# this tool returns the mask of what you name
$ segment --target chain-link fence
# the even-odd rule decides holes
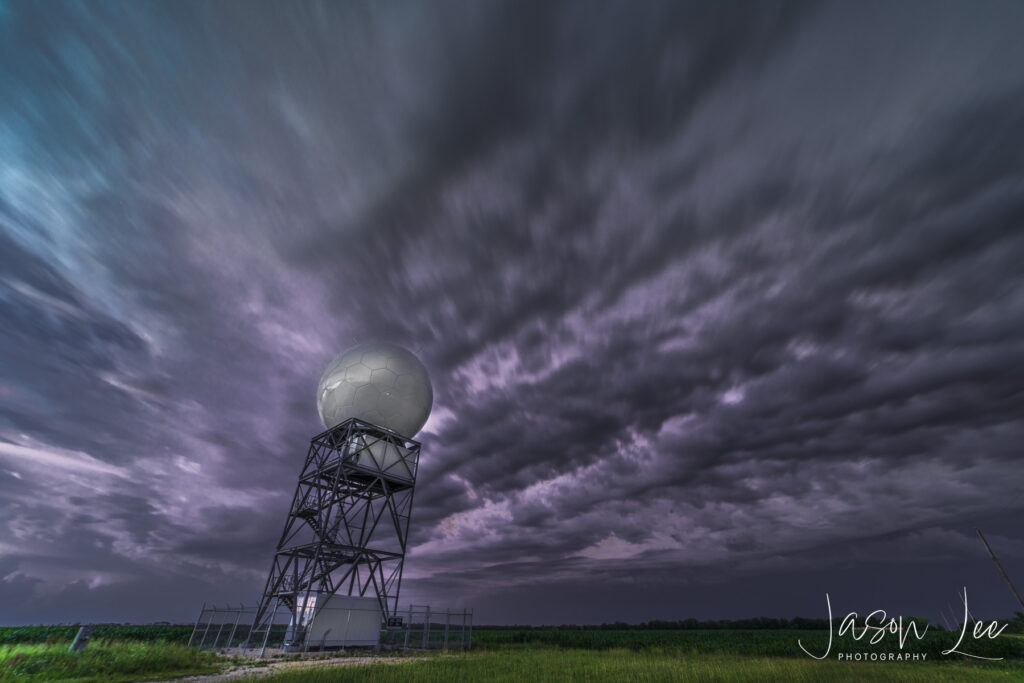
[[[231,652],[236,654],[263,656],[268,651],[300,652],[334,650],[356,647],[389,650],[468,650],[472,647],[473,610],[434,610],[429,606],[410,605],[402,614],[390,618],[387,627],[380,627],[380,610],[355,607],[332,607],[329,603],[316,610],[303,611],[302,622],[296,627],[290,610],[279,610],[272,614],[268,626],[251,633],[257,608],[248,606],[220,606],[204,604],[196,621],[188,647]]]
[[[453,610],[432,610],[430,606],[421,606],[411,605],[406,612],[392,619],[381,641],[382,648],[392,650],[398,649],[405,650],[467,650],[472,647],[473,612],[469,609]]]

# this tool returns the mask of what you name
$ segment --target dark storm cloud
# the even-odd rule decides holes
[[[925,590],[980,580],[971,524],[990,527],[1009,566],[1024,556],[1024,546],[999,520],[1018,515],[1022,398],[1024,87],[1019,6],[851,5],[568,3],[11,5],[0,17],[0,350],[0,597],[4,621],[111,615],[110,602],[147,605],[120,612],[133,618],[186,618],[202,599],[254,600],[308,439],[318,429],[312,393],[320,371],[341,348],[374,338],[403,343],[424,358],[435,383],[435,410],[427,427],[405,591],[416,600],[476,603],[485,621],[566,621],[814,613],[830,576],[860,600],[885,584],[910,612],[933,611]],[[611,587],[624,597],[619,614],[597,614],[590,606]],[[997,588],[977,596],[980,606],[1006,613]],[[933,582],[914,582],[925,562],[944,564]],[[754,583],[773,598],[747,604]]]

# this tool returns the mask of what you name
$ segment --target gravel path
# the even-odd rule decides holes
[[[257,665],[243,664],[218,674],[182,677],[159,683],[218,683],[222,681],[230,681],[248,678],[264,678],[286,671],[328,667],[351,666],[380,663],[391,664],[422,660],[427,657],[408,657],[376,656],[354,657],[343,657],[280,661]]]

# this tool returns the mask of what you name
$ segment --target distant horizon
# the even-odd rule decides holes
[[[728,628],[700,628],[706,624],[726,624],[730,625],[762,620],[769,621],[804,621],[810,623],[822,622],[814,626],[770,626],[745,629],[741,626],[731,626],[736,630],[816,630],[828,628],[828,619],[797,616],[787,618],[759,616],[735,619],[711,620],[699,620],[688,618],[673,620],[654,620],[632,623],[623,622],[542,624],[522,624],[473,623],[473,629],[542,629],[581,628],[599,630],[606,629],[613,630],[619,628],[634,630],[658,630],[651,625],[660,623],[671,624],[680,624],[691,621],[696,622],[699,626],[669,626],[665,630],[728,630]],[[155,621],[151,622],[82,622],[0,624],[0,628],[13,628],[31,626],[71,627],[84,625],[105,626],[172,626],[193,628],[195,620],[186,622]],[[949,631],[943,623],[929,620],[928,624],[944,631]],[[1019,618],[1015,615],[1008,618],[996,620],[1002,624]],[[911,615],[903,615],[905,619],[927,618]],[[839,622],[845,614],[835,618],[834,622]]]

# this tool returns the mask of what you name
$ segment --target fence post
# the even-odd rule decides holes
[[[462,612],[462,627],[460,633],[460,650],[466,650],[466,608],[464,608]]]
[[[215,617],[217,611],[215,606],[210,609],[211,614],[210,618],[206,626],[203,637],[198,647],[200,650],[202,649],[209,631],[212,625],[212,622]]]
[[[422,646],[425,651],[428,646],[429,639],[430,619],[430,607],[428,604],[425,611],[425,618],[423,639]]]
[[[405,625],[405,635],[404,639],[403,650],[407,650],[409,642],[411,630],[413,615],[413,605],[410,605],[408,612],[408,619]]]
[[[303,642],[303,653],[307,653],[309,651],[310,641],[310,636],[313,632],[313,628],[318,611],[314,608],[313,612],[310,616],[307,624],[304,630]]]
[[[204,601],[199,615],[194,626],[194,628],[187,647],[191,647],[199,624],[205,611],[205,601]]]
[[[469,611],[469,625],[468,642],[470,651],[472,647],[472,639],[473,617],[473,613],[471,609]]]
[[[352,609],[350,607],[347,611],[346,623],[342,643],[342,649],[343,651],[348,647],[347,636],[349,631],[349,627],[351,616]]]
[[[450,608],[446,608],[446,618],[444,634],[443,646],[443,650],[448,651],[448,643],[450,620]]]
[[[91,637],[94,626],[86,624],[80,627],[73,641],[68,650],[68,652],[77,653],[83,651]]]
[[[211,649],[217,649],[217,643],[219,642],[219,638],[223,630],[226,625],[226,622],[222,622],[218,630],[214,640],[211,646]]]
[[[263,657],[265,652],[271,631],[274,625],[274,621],[281,602],[279,600],[275,602],[275,608],[269,621],[268,627],[260,653],[259,658]]]
[[[245,605],[240,605],[239,611],[237,615],[231,631],[228,638],[227,644],[227,648],[230,648],[243,610]]]

